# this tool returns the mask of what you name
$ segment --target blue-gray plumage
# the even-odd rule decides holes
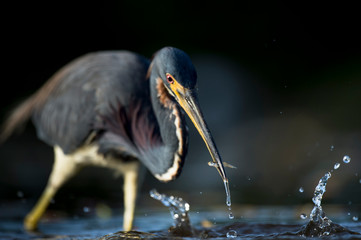
[[[125,201],[124,230],[130,230],[132,226],[138,166],[138,160],[160,181],[171,181],[179,175],[186,156],[188,144],[186,123],[183,112],[184,110],[195,125],[202,137],[224,181],[228,181],[219,155],[211,135],[204,120],[198,104],[196,83],[197,79],[196,71],[188,55],[179,49],[167,47],[157,52],[151,62],[143,56],[125,51],[110,51],[87,54],[71,62],[61,69],[37,92],[15,110],[5,124],[1,138],[5,138],[11,134],[15,127],[31,117],[36,128],[38,137],[55,148],[55,164],[47,187],[38,203],[25,220],[25,227],[29,230],[35,229],[50,200],[61,186],[65,182],[84,166],[91,165],[111,168],[124,175],[124,191]]]

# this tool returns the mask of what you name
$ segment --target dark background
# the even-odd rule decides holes
[[[151,57],[155,51],[167,45],[181,48],[190,55],[198,71],[200,102],[224,161],[237,166],[237,170],[228,169],[234,204],[310,204],[314,189],[321,177],[346,155],[351,156],[351,163],[342,165],[331,177],[324,200],[328,203],[349,204],[356,206],[361,203],[361,40],[360,34],[361,16],[358,6],[340,2],[319,4],[301,2],[261,1],[219,1],[214,3],[189,1],[99,1],[95,4],[87,2],[82,5],[60,1],[15,3],[2,6],[1,41],[2,74],[0,119],[4,120],[7,112],[40,87],[52,74],[69,61],[81,55],[92,51],[126,49]],[[0,205],[5,207],[14,202],[34,203],[45,186],[52,164],[52,149],[36,139],[32,124],[28,124],[24,132],[10,139],[0,147]],[[167,184],[159,183],[148,173],[143,184],[140,205],[146,206],[151,201],[148,195],[149,189],[154,188],[167,193],[176,193],[188,200],[192,205],[223,204],[225,200],[222,182],[216,171],[207,166],[210,156],[194,128],[190,126],[190,149],[183,173],[175,182]],[[122,205],[122,179],[112,179],[108,171],[101,169],[86,169],[61,189],[50,208],[65,208],[91,206],[100,202],[117,207]],[[303,194],[298,191],[299,187],[305,188]]]

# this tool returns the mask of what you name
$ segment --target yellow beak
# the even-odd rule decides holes
[[[175,95],[178,102],[185,111],[195,126],[204,141],[220,175],[225,183],[228,181],[224,167],[220,156],[210,131],[205,121],[202,113],[196,96],[192,90],[187,89],[182,86],[175,80],[170,86],[172,91]]]

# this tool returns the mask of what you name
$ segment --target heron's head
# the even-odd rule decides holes
[[[177,91],[181,94],[183,89],[187,89],[192,91],[196,91],[197,79],[197,74],[194,66],[191,61],[190,57],[184,52],[176,48],[170,47],[165,47],[158,51],[155,56],[153,62],[153,67],[156,71],[157,75],[162,79],[165,86],[168,90],[171,95],[177,97]]]
[[[195,126],[203,139],[212,157],[213,161],[217,165],[217,169],[224,181],[228,181],[225,172],[222,161],[219,154],[211,134],[204,119],[198,100],[197,85],[197,74],[194,66],[191,61],[190,57],[184,52],[176,48],[170,47],[165,47],[157,52],[152,62],[152,74],[157,79],[162,79],[164,85],[169,93],[184,110]]]

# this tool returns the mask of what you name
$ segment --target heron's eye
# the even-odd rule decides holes
[[[168,83],[173,84],[174,82],[174,80],[170,74],[166,74],[166,78]]]

